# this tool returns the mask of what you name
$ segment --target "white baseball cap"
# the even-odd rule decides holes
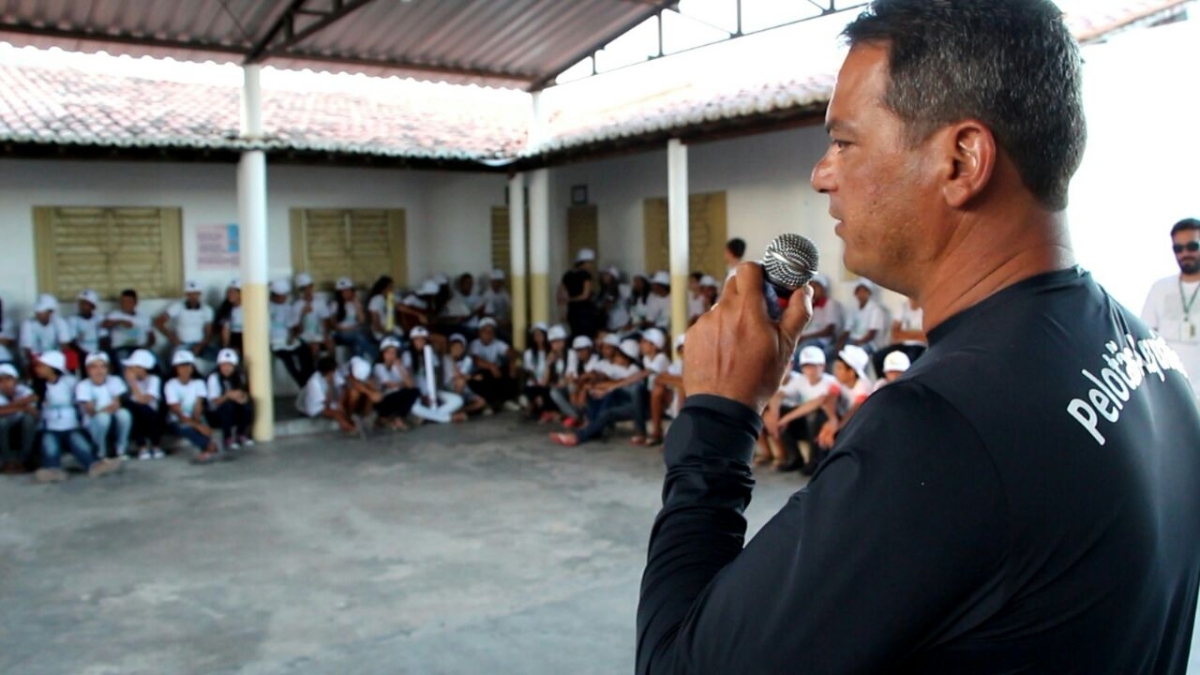
[[[409,334],[410,338],[414,339],[419,338],[429,338],[429,332],[427,328],[423,326],[417,326],[412,328]]]
[[[589,248],[583,248],[578,253],[576,257],[576,263],[581,262],[590,262],[596,260],[596,255],[595,251]]]
[[[593,347],[593,341],[587,336],[580,335],[574,338],[572,345],[572,349],[589,349]]]
[[[235,365],[239,364],[239,357],[236,351],[232,349],[226,348],[220,351],[217,358],[217,363],[218,365],[227,363]]]
[[[479,322],[479,328],[482,329],[486,327],[490,327],[494,328],[497,326],[497,322],[492,317],[486,317]],[[536,324],[533,328],[537,328]]]
[[[380,344],[380,350],[383,351],[392,348],[399,350],[401,346],[400,340],[394,337],[390,336],[383,339]]]
[[[354,288],[354,284],[352,280],[348,277],[340,277],[336,282],[335,286],[336,290],[343,290],[350,289]]]
[[[92,352],[87,355],[84,363],[85,367],[89,366],[93,363],[102,362],[107,365],[109,364],[109,357],[103,352]]]
[[[58,304],[57,300],[53,295],[47,294],[43,294],[38,297],[33,309],[34,313],[53,312],[57,312],[58,308]]]
[[[156,360],[153,354],[149,351],[145,349],[136,349],[130,356],[121,363],[126,366],[138,367],[149,370],[155,367]]]
[[[241,290],[242,284],[240,278],[235,277],[228,284],[227,288],[232,289]]]
[[[468,340],[461,334],[456,333],[450,336],[449,343],[453,343],[457,342],[466,345]]]
[[[825,353],[820,347],[814,346],[803,347],[800,353],[800,365],[817,365],[822,366],[826,365],[827,361]]]
[[[202,289],[201,285],[195,280],[187,280],[184,286],[184,290],[185,294],[201,293]]]
[[[883,363],[883,373],[894,372],[902,373],[907,371],[912,365],[909,357],[903,351],[893,351],[886,356]]]
[[[60,351],[56,350],[52,350],[43,353],[37,357],[41,364],[48,366],[61,373],[66,373],[66,360],[65,355]]]
[[[314,284],[313,277],[307,273],[301,273],[295,276],[295,284],[297,288],[305,288]]]
[[[505,280],[506,276],[503,270],[499,269],[493,269],[490,275],[491,280],[495,281],[498,280]]]
[[[77,300],[85,301],[95,306],[99,306],[99,298],[97,293],[91,289],[83,289],[77,297]]]
[[[654,345],[659,350],[663,349],[666,343],[666,335],[659,329],[655,328],[651,328],[642,333],[642,339],[647,341]]]
[[[876,287],[874,283],[869,280],[865,278],[860,278],[855,284],[855,290],[861,287],[866,289],[870,293],[874,294]]]
[[[650,283],[669,287],[671,284],[670,275],[665,271],[657,271],[650,279]]]
[[[684,347],[686,339],[686,334],[680,334],[675,340],[674,344],[676,349],[680,349]]]
[[[710,275],[705,274],[701,279],[699,283],[701,287],[705,287],[720,288],[720,284],[715,278]]]
[[[415,293],[419,296],[437,296],[440,290],[438,282],[434,280],[427,280],[418,287]]]
[[[640,347],[638,342],[632,339],[628,339],[621,342],[619,348],[621,352],[631,359],[637,361],[640,357]]]
[[[870,357],[864,349],[856,345],[847,345],[839,352],[838,356],[843,362],[854,370],[860,378],[867,379],[866,369],[870,361]]]
[[[621,273],[620,269],[615,266],[610,266],[604,271],[612,276],[615,280],[619,281],[621,277]]]
[[[174,366],[189,364],[194,365],[196,361],[195,356],[190,350],[182,349],[175,352],[172,358],[171,365]]]
[[[14,379],[19,379],[19,374],[16,368],[11,363],[0,364],[0,377],[10,377]]]
[[[270,287],[270,293],[278,295],[288,295],[291,291],[291,285],[286,279],[282,279],[271,282]]]
[[[547,336],[549,341],[567,340],[568,335],[566,329],[559,325],[555,325],[549,329]]]
[[[548,333],[548,325],[544,322],[539,321],[534,323],[531,327],[531,331],[535,330],[540,331],[544,333]]]
[[[350,373],[356,380],[363,381],[367,380],[370,376],[371,372],[371,363],[360,357],[353,357],[350,362]]]
[[[621,337],[614,333],[609,333],[603,338],[602,343],[608,345],[619,348],[621,344]]]

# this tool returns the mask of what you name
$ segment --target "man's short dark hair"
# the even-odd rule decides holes
[[[136,290],[129,288],[131,289],[126,289],[121,292],[121,297],[130,297],[136,301],[138,297]]]
[[[1184,231],[1195,231],[1200,230],[1200,220],[1193,218],[1186,218],[1176,223],[1172,228],[1171,235],[1173,237],[1178,233]]]
[[[877,0],[843,31],[851,46],[865,43],[888,48],[890,81],[884,103],[908,125],[911,143],[923,141],[939,128],[971,118],[988,125],[1000,146],[1014,162],[1025,186],[1051,211],[1066,209],[1069,183],[1081,161],[1086,143],[1086,125],[1083,111],[1080,50],[1061,17],[1061,11],[1048,0]]]
[[[320,358],[317,362],[316,367],[317,371],[322,374],[329,374],[337,369],[337,363],[333,358],[326,356]]]
[[[740,238],[733,238],[728,241],[726,245],[727,250],[735,257],[740,259],[744,257],[746,248],[746,244],[744,240]]]

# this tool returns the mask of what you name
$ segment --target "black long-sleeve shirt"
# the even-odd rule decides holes
[[[1030,278],[949,319],[930,333],[931,348],[903,378],[868,399],[813,478],[743,549],[746,508],[753,485],[749,463],[761,421],[752,409],[714,396],[691,396],[667,438],[663,509],[654,524],[638,610],[638,673],[1185,673],[1200,579],[1200,417],[1182,369],[1162,342],[1077,268]]]

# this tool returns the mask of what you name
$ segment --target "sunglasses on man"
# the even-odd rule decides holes
[[[1186,250],[1187,251],[1193,253],[1200,251],[1200,241],[1192,241],[1185,244],[1187,245],[1175,244],[1173,246],[1174,253],[1179,254]]]

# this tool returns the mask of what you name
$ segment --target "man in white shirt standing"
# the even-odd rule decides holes
[[[804,348],[812,346],[820,348],[825,355],[827,362],[831,362],[836,352],[836,344],[845,323],[845,315],[841,303],[832,297],[830,278],[823,274],[816,274],[810,282],[814,292],[812,318],[799,340],[795,366],[795,370],[802,370],[802,364],[799,359],[799,354]]]
[[[484,307],[483,316],[495,319],[502,333],[511,333],[512,311],[512,299],[505,287],[506,275],[502,269],[493,269],[490,275],[489,282],[490,288],[481,295]]]
[[[877,348],[885,336],[885,314],[882,308],[874,298],[875,285],[867,279],[860,279],[856,284],[854,292],[858,304],[850,309],[845,327],[839,339],[838,352],[850,345],[860,347],[869,354]]]
[[[1200,219],[1188,218],[1175,223],[1171,231],[1173,250],[1181,273],[1159,280],[1151,287],[1141,317],[1147,324],[1161,335],[1172,349],[1178,354],[1191,378],[1193,392],[1200,398],[1200,306],[1196,301],[1200,291]]]
[[[183,301],[172,304],[155,319],[155,327],[167,337],[171,351],[187,349],[196,357],[211,359],[215,357],[216,351],[211,345],[213,335],[212,328],[214,313],[212,308],[202,303],[202,288],[197,282],[190,280],[185,283],[185,297]]]

